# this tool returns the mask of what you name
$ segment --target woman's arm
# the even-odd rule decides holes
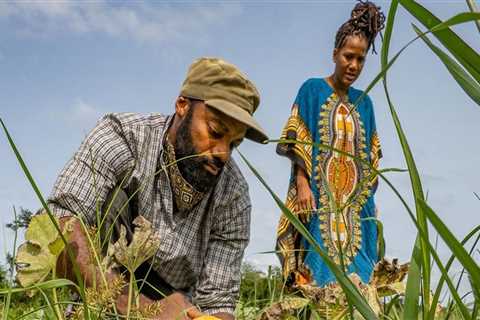
[[[309,178],[307,174],[303,168],[299,165],[295,165],[295,169],[297,192],[297,197],[298,209],[301,211],[306,211],[316,209],[315,200],[313,194],[311,190]]]

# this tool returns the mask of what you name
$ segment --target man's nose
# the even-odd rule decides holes
[[[229,160],[231,152],[230,144],[226,141],[218,141],[215,145],[212,151],[213,152],[213,156],[224,164],[225,163]]]

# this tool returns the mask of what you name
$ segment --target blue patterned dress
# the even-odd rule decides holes
[[[376,211],[374,196],[377,184],[377,178],[372,167],[377,168],[381,153],[379,141],[376,130],[373,106],[369,97],[365,96],[354,109],[354,104],[363,92],[350,86],[347,98],[340,99],[327,82],[320,78],[308,79],[301,87],[292,108],[291,115],[282,133],[282,139],[292,139],[304,142],[306,144],[279,144],[276,151],[281,155],[286,156],[292,160],[292,171],[286,204],[288,208],[300,218],[323,250],[340,266],[342,257],[348,273],[356,273],[364,283],[368,283],[378,258],[377,237],[377,226],[375,221]],[[308,283],[322,287],[335,281],[335,277],[321,258],[282,214],[278,229],[277,248],[282,263],[284,276],[299,284]],[[295,165],[303,167],[308,176],[318,210],[300,211],[297,206],[296,180],[294,170]],[[341,152],[319,146],[318,144],[329,146]]]

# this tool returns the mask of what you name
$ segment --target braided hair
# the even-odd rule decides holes
[[[338,30],[335,39],[335,48],[341,48],[345,43],[347,36],[360,35],[364,36],[368,43],[368,49],[373,45],[373,53],[376,53],[374,41],[376,36],[384,27],[385,18],[384,14],[380,11],[380,7],[377,7],[373,2],[358,0],[359,1],[352,10],[350,19],[341,26]]]

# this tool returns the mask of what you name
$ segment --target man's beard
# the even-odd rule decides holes
[[[211,161],[207,156],[199,156],[200,153],[195,148],[192,141],[191,130],[193,109],[191,107],[185,118],[180,125],[177,132],[175,146],[174,146],[177,163],[178,168],[183,178],[193,187],[200,192],[205,192],[212,188],[216,183],[221,172],[221,169],[216,176],[205,170],[205,165],[212,161],[215,166],[222,169],[224,165],[222,161],[214,157]],[[192,156],[194,157],[183,159],[182,158]]]

